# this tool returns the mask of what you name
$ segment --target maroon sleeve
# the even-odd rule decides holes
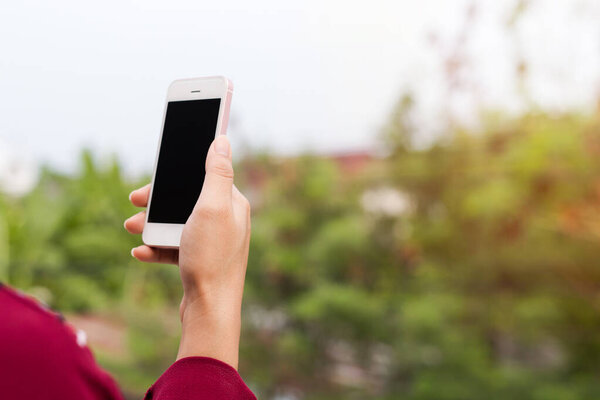
[[[112,378],[96,364],[92,354],[85,344],[85,338],[82,332],[78,332],[64,322],[62,316],[47,309],[31,299],[9,288],[0,286],[0,399],[26,399],[30,400],[45,399],[74,399],[89,400],[104,399],[108,400],[115,399],[121,400],[122,396]]]
[[[145,400],[210,400],[214,399],[231,400],[256,400],[255,396],[245,384],[236,370],[230,366],[215,359],[204,357],[187,357],[177,361],[168,369],[146,393]]]

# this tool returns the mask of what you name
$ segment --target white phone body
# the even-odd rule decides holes
[[[184,223],[160,223],[148,221],[152,208],[152,199],[163,138],[167,113],[168,102],[176,102],[192,100],[215,99],[220,99],[216,129],[212,135],[212,139],[221,134],[226,134],[229,116],[229,111],[233,90],[233,86],[230,80],[221,76],[199,78],[183,79],[172,82],[168,89],[166,102],[155,161],[151,188],[148,201],[148,205],[142,237],[144,244],[154,247],[169,248],[175,248],[179,247],[181,235],[184,227]]]

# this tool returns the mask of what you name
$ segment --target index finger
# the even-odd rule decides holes
[[[148,184],[134,191],[128,196],[132,204],[137,207],[147,207],[150,190],[150,184]]]

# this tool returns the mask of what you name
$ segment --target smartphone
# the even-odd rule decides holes
[[[184,225],[192,211],[200,194],[204,181],[206,156],[210,146],[217,135],[226,134],[233,87],[231,81],[224,77],[210,77],[176,80],[169,86],[151,187],[142,239],[145,244],[153,247],[178,248]]]

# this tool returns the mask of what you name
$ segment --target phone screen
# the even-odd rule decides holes
[[[195,205],[201,191],[204,180],[206,155],[215,136],[221,98],[196,100],[174,101],[168,103],[166,113],[148,218],[149,223],[162,223],[185,224]]]

